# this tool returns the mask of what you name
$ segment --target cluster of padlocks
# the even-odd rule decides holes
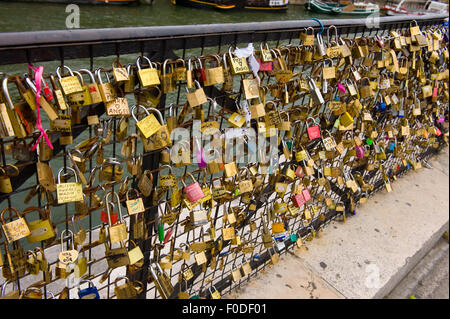
[[[119,268],[124,272],[113,279],[115,298],[133,298],[148,291],[147,285],[154,285],[159,298],[198,298],[201,290],[212,298],[221,298],[220,292],[212,283],[225,272],[235,284],[253,272],[252,263],[267,252],[270,263],[278,263],[280,251],[290,242],[299,250],[322,231],[321,225],[331,213],[343,219],[372,193],[379,180],[390,193],[392,180],[401,170],[429,165],[422,154],[447,142],[448,128],[449,31],[443,27],[420,28],[413,22],[408,30],[393,30],[380,36],[340,37],[335,26],[328,27],[326,41],[310,27],[301,33],[299,45],[283,45],[273,48],[263,42],[258,49],[232,47],[226,53],[154,62],[144,55],[124,67],[117,57],[111,68],[73,70],[67,64],[57,68],[56,75],[43,73],[43,68],[31,66],[25,75],[2,74],[2,91],[0,95],[0,135],[6,156],[0,169],[0,194],[14,194],[13,182],[27,162],[36,165],[37,182],[22,199],[26,205],[39,196],[39,204],[19,212],[13,200],[1,212],[3,250],[0,256],[3,277],[2,298],[47,298],[41,288],[61,279],[71,279],[56,296],[67,299],[69,288],[78,287],[77,298],[101,298],[94,279],[103,284]],[[100,246],[107,266],[103,273],[92,273],[85,252]],[[64,205],[71,208],[63,229],[57,230],[52,209]],[[75,225],[91,214],[99,215],[100,227],[87,230]],[[77,125],[87,125],[91,133],[89,138],[75,144],[72,132]],[[64,149],[64,166],[53,172],[54,144]],[[36,276],[36,283],[19,291],[14,283],[27,275]],[[53,246],[61,247],[56,261],[47,261],[44,250]],[[30,244],[41,243],[35,250],[25,250],[20,243],[25,239]],[[205,277],[198,288],[189,290],[203,272]],[[149,276],[143,280],[133,280],[145,268]],[[167,107],[163,101],[175,95],[178,99]],[[150,158],[160,166],[152,169],[146,163]],[[31,212],[38,212],[38,218],[31,218]],[[143,249],[149,239],[152,248]],[[156,207],[156,216],[147,213]],[[90,285],[81,289],[83,281]]]

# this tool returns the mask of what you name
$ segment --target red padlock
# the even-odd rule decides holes
[[[311,117],[310,116],[307,120],[306,125],[307,123],[307,131],[309,139],[312,140],[316,139],[321,137],[320,129],[318,123]],[[309,120],[312,119],[315,125],[313,126],[309,126]]]
[[[295,173],[297,177],[302,178],[306,175],[305,174],[302,166],[299,165],[297,168]]]
[[[306,202],[310,200],[311,198],[310,192],[309,189],[303,189],[302,191],[302,195],[305,201]]]
[[[109,223],[108,216],[107,212],[106,212],[103,210],[102,209],[100,216],[101,221],[107,224]],[[116,213],[112,214],[111,215],[111,223],[112,225],[116,224],[118,218],[118,214]]]
[[[192,174],[188,172],[187,176],[188,174],[194,182],[194,183],[188,186],[187,187],[184,180],[186,176],[186,175],[183,176],[182,181],[182,182],[184,186],[184,192],[187,196],[188,199],[192,204],[205,196],[199,184],[195,179]]]
[[[257,61],[259,64],[259,71],[272,71],[273,69],[273,62],[271,61],[267,62],[263,62],[262,60],[258,58]]]
[[[306,202],[302,194],[296,194],[291,197],[293,198],[291,198],[294,205],[294,206],[299,208],[303,206],[305,203]]]
[[[206,73],[204,68],[203,67],[201,60],[198,58],[197,57],[197,61],[199,65],[199,67],[195,69],[195,74],[198,81],[204,83],[206,80]]]

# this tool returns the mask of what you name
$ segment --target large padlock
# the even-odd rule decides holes
[[[320,129],[319,124],[314,118],[310,117],[308,117],[307,122],[307,133],[310,141],[321,137]],[[311,126],[309,125],[309,121],[312,120],[315,125]]]
[[[207,102],[207,99],[204,91],[200,84],[197,80],[194,81],[195,85],[195,89],[193,92],[189,92],[187,85],[186,88],[186,97],[189,104],[189,106],[193,108],[197,106],[201,106],[202,104]]]
[[[172,143],[167,125],[164,122],[163,117],[160,111],[154,108],[147,108],[147,111],[157,113],[160,123],[160,129],[146,139],[142,139],[143,141],[145,151],[153,151],[161,149],[166,147],[172,145]]]
[[[6,292],[6,288],[9,283],[14,284],[14,281],[12,280],[4,280],[6,281],[2,284],[0,292],[0,299],[19,299],[20,294],[19,290],[13,288],[10,292]]]
[[[12,193],[13,191],[12,184],[10,178],[19,175],[19,170],[15,165],[11,164],[6,164],[5,167],[0,167],[0,193]],[[14,169],[14,172],[12,173],[7,170],[7,167],[10,167]]]
[[[67,96],[74,93],[82,92],[83,90],[78,78],[76,75],[74,75],[72,71],[68,66],[64,65],[64,69],[68,69],[70,76],[68,76],[62,77],[60,71],[61,73],[61,67],[57,67],[56,71],[63,93]]]
[[[119,242],[120,246],[121,247],[115,248],[111,248],[111,243],[110,245],[109,241],[105,241],[106,251],[105,250],[105,255],[107,262],[109,268],[114,269],[119,267],[126,266],[130,264],[130,261],[127,248],[126,248],[122,242]]]
[[[128,239],[128,233],[127,228],[122,216],[121,209],[120,198],[116,192],[110,192],[106,194],[105,198],[106,208],[107,206],[108,221],[109,229],[108,227],[109,237],[111,244],[124,241]],[[112,224],[110,213],[111,214],[110,210],[109,199],[110,196],[113,196],[117,202],[116,205],[118,208],[119,220],[116,224]]]
[[[83,201],[83,197],[82,184],[78,182],[78,178],[75,170],[67,166],[66,169],[71,171],[74,175],[75,179],[75,183],[61,183],[61,174],[65,168],[61,168],[58,173],[56,188],[57,194],[57,198],[58,204],[62,204],[72,202]]]
[[[140,105],[134,105],[131,109],[131,114],[133,118],[136,121],[136,125],[144,138],[148,138],[159,131],[162,127],[163,121],[159,122],[158,121],[153,113],[150,113],[144,106]],[[141,120],[138,120],[138,114],[135,113],[139,109],[143,109],[146,115],[146,117]],[[160,119],[161,121],[162,116],[160,112],[161,117]]]
[[[144,287],[142,283],[138,281],[131,282],[128,278],[123,276],[118,276],[114,282],[115,288],[114,287],[114,292],[118,300],[119,299],[133,299],[139,294],[142,292]],[[125,279],[126,282],[123,284],[118,286],[117,283],[120,279]]]
[[[314,102],[321,105],[326,102],[325,101],[320,90],[313,79],[309,77],[308,80],[308,86],[312,97]]]
[[[150,170],[145,170],[142,175],[138,182],[138,185],[137,185],[142,194],[146,197],[150,196],[153,188],[153,175]]]
[[[231,70],[233,74],[234,75],[241,74],[250,73],[250,70],[245,57],[241,57],[241,58],[235,56],[234,52],[231,51],[231,47],[230,47],[228,52],[228,56],[231,66]]]
[[[100,299],[99,293],[97,288],[93,283],[91,280],[82,280],[80,281],[80,285],[83,283],[87,282],[89,287],[82,289],[79,286],[78,289],[78,297],[81,299]]]
[[[73,232],[65,229],[61,232],[60,247],[61,250],[58,256],[58,263],[56,267],[60,267],[61,272],[56,274],[60,278],[66,278],[62,276],[68,275],[67,270],[68,270],[66,266],[69,264],[73,264],[78,260],[79,252],[75,248]],[[69,238],[68,242],[70,242],[69,249],[64,249],[63,244],[65,238]],[[69,233],[69,236],[65,236],[65,233]]]
[[[19,212],[18,210],[12,207],[7,207],[2,210],[0,217],[3,231],[8,242],[13,242],[25,237],[29,236],[31,233],[25,219]],[[8,211],[10,215],[9,219],[16,217],[18,218],[7,223],[4,215]],[[12,211],[16,216],[10,216]]]
[[[300,193],[298,194],[294,194],[291,199],[294,205],[294,206],[299,208],[303,206],[306,202],[302,194]]]
[[[113,85],[110,81],[109,76],[107,72],[104,72],[106,76],[107,82],[103,83],[101,76],[101,72],[104,71],[101,67],[95,71],[95,74],[97,78],[99,91],[103,102],[106,103],[112,102],[117,97],[117,93]]]
[[[87,106],[93,104],[92,101],[88,86],[85,83],[81,73],[77,71],[72,71],[78,76],[82,89],[83,89],[81,92],[73,93],[67,96],[67,102],[71,108],[75,109],[83,106]],[[58,117],[57,115],[56,118]]]
[[[136,65],[138,69],[137,74],[142,87],[145,88],[150,86],[159,85],[160,85],[160,80],[158,74],[157,69],[153,67],[153,63],[147,57],[143,56],[139,56],[136,61]],[[140,62],[141,58],[145,59],[147,62],[149,66],[149,68],[141,69]]]
[[[204,197],[205,195],[201,187],[194,177],[191,173],[187,172],[182,178],[182,182],[184,186],[183,191],[186,195],[188,199],[191,203],[193,203]],[[195,182],[186,187],[185,181],[186,175],[188,176]]]
[[[212,149],[213,151],[213,159],[210,159],[210,157],[207,158],[207,170],[208,174],[214,174],[219,172],[224,171],[224,166],[222,160],[222,156],[220,156],[220,153],[218,149]]]
[[[36,210],[39,214],[39,219],[27,223],[31,235],[27,236],[27,240],[29,243],[33,243],[46,240],[52,238],[56,236],[53,225],[50,220],[50,217],[47,211],[42,209],[38,207],[27,207],[23,212],[24,216],[25,215]]]
[[[172,61],[168,59],[167,58],[164,62],[162,67],[161,78],[162,84],[161,82],[162,92],[165,94],[172,92],[176,90],[175,75],[173,67],[174,61]],[[167,66],[168,62],[170,65],[171,71],[169,74],[167,71]]]
[[[100,180],[102,180],[120,182],[124,172],[124,167],[123,169],[122,163],[120,163],[118,159],[114,158],[109,158],[105,159],[101,166],[101,171],[100,169],[99,176]]]
[[[225,83],[224,82],[224,73],[222,65],[221,67],[219,56],[211,54],[204,57],[205,58],[204,62],[206,66],[208,60],[214,59],[215,66],[211,68],[205,68],[205,73],[206,79],[204,82],[204,86],[208,86]]]

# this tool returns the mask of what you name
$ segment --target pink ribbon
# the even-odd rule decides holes
[[[42,127],[40,111],[40,106],[39,101],[41,88],[42,76],[44,68],[43,66],[35,67],[32,65],[28,65],[29,68],[35,72],[35,76],[36,96],[36,103],[37,115],[36,126],[40,131],[41,133],[36,142],[29,150],[34,151],[37,147],[41,139],[43,136],[48,146],[53,150],[54,148],[43,127]]]

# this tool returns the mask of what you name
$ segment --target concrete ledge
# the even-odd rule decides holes
[[[447,147],[439,155],[431,159],[432,169],[423,168],[416,171],[411,171],[391,184],[394,191],[388,193],[383,190],[372,197],[369,202],[358,207],[356,215],[348,219],[346,223],[334,222],[327,226],[321,237],[307,243],[309,250],[301,252],[297,251],[299,257],[284,255],[281,261],[268,272],[251,280],[247,286],[227,298],[384,298],[436,243],[448,227],[449,217],[449,155]],[[315,293],[310,293],[311,286],[316,286]]]
[[[417,265],[409,272],[386,298],[391,299],[407,299],[411,296],[422,299],[430,298],[437,299],[448,299],[449,295],[448,277],[449,277],[449,241],[442,238],[440,238],[437,243]]]

